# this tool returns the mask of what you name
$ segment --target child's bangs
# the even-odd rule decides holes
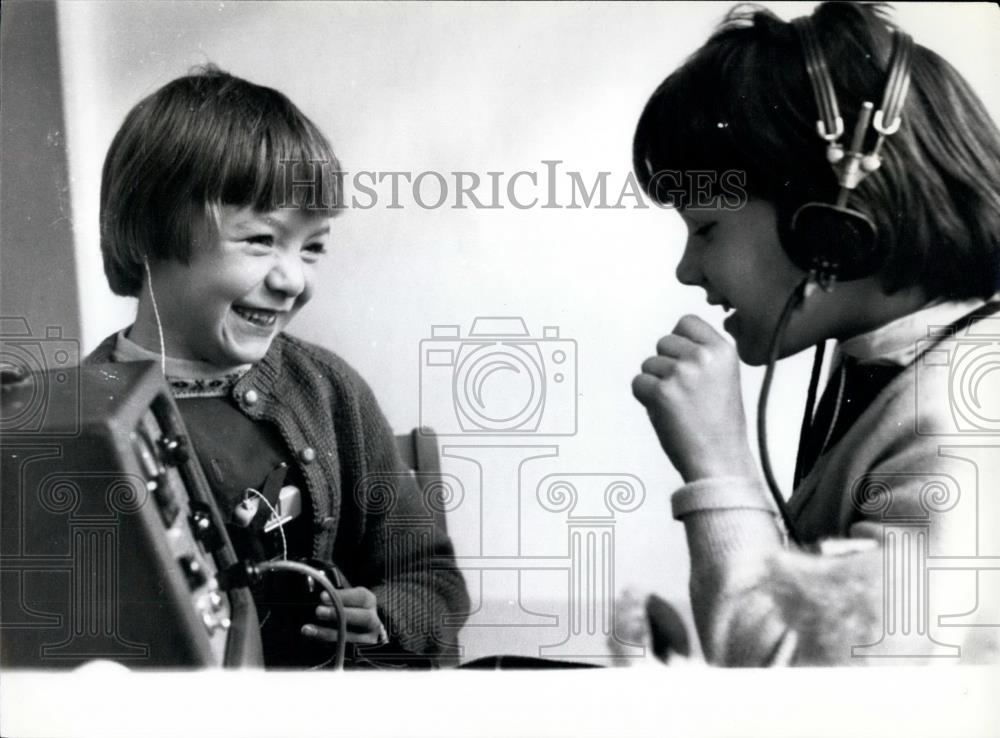
[[[227,147],[227,154],[219,178],[219,202],[267,212],[283,208],[299,208],[332,218],[342,210],[342,176],[339,162],[326,139],[309,121],[282,116],[274,116],[278,120],[260,121],[251,130],[236,133],[240,140]]]

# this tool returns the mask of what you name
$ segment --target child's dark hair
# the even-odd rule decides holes
[[[126,296],[138,295],[143,282],[144,258],[189,261],[197,236],[194,230],[206,216],[218,222],[218,208],[226,204],[266,211],[289,206],[307,208],[333,217],[341,198],[340,165],[324,135],[283,93],[240,79],[209,65],[172,81],[138,103],[128,115],[111,144],[103,168],[100,211],[101,243],[105,270],[112,292]]]
[[[799,37],[792,25],[753,5],[735,7],[713,36],[685,64],[662,83],[649,100],[639,120],[634,138],[633,167],[651,198],[665,205],[679,205],[674,193],[658,187],[658,171],[745,171],[747,193],[775,204],[780,232],[786,239],[792,213],[806,201],[833,202],[838,186],[816,131],[817,114]],[[887,256],[878,276],[887,294],[919,284],[930,298],[988,297],[1000,289],[1000,133],[972,89],[949,63],[925,47],[915,46],[912,62],[912,80],[899,131],[885,141],[882,168],[864,180],[850,198],[849,206],[869,216],[878,228],[878,246]],[[812,19],[833,79],[846,129],[850,131],[863,101],[881,102],[894,30],[882,7],[844,2],[821,4]]]

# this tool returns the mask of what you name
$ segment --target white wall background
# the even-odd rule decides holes
[[[100,168],[111,138],[132,104],[190,67],[208,60],[237,75],[283,90],[327,133],[347,170],[534,171],[551,159],[592,179],[600,171],[611,171],[612,199],[629,171],[631,138],[638,115],[654,87],[706,38],[729,5],[709,3],[653,4],[375,4],[80,1],[60,4],[59,15],[84,350],[132,320],[134,303],[111,296],[101,271],[97,221]],[[419,344],[434,324],[461,324],[464,333],[478,315],[521,315],[534,336],[549,324],[577,342],[579,353],[579,432],[574,438],[521,440],[559,445],[559,455],[526,466],[521,504],[522,554],[559,556],[566,546],[565,520],[542,510],[533,497],[538,479],[549,473],[624,472],[641,478],[648,496],[637,511],[617,517],[616,587],[659,592],[679,602],[686,598],[687,563],[682,528],[669,517],[669,495],[679,482],[629,390],[630,379],[656,342],[686,311],[698,314],[721,329],[721,313],[705,304],[701,290],[680,287],[672,275],[683,244],[683,227],[675,214],[658,210],[491,210],[419,209],[405,196],[406,208],[350,211],[334,222],[334,247],[323,268],[323,284],[292,330],[341,354],[369,380],[394,427],[401,432],[419,423]],[[965,74],[995,114],[1000,110],[1000,16],[993,5],[927,4],[900,6],[896,17],[920,42],[939,51]],[[774,464],[788,487],[810,357],[802,355],[780,366],[771,415]],[[471,656],[498,651],[532,653],[537,644],[552,642],[552,630],[466,630]],[[475,503],[469,502],[449,520],[460,555],[476,555],[483,541]],[[539,610],[565,597],[565,582],[529,573],[522,578],[524,604]],[[748,370],[743,374],[751,428],[761,372]],[[473,467],[447,458],[444,470],[461,476],[475,498]],[[808,11],[813,3],[769,4],[786,18]],[[506,529],[485,534],[503,539]]]

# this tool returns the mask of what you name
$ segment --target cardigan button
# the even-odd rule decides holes
[[[306,447],[301,449],[298,455],[301,462],[305,464],[311,463],[315,460],[316,456],[315,450],[311,447]]]
[[[255,390],[252,389],[247,391],[244,395],[244,399],[247,404],[252,405],[256,404],[259,400],[259,393]]]
[[[336,520],[333,516],[328,516],[323,518],[321,522],[321,526],[323,530],[328,531],[332,530],[336,524]]]

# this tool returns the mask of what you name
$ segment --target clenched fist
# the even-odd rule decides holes
[[[720,476],[755,476],[757,472],[749,446],[739,378],[739,360],[734,347],[702,319],[686,314],[671,332],[657,343],[657,355],[643,361],[642,371],[632,382],[633,394],[646,409],[663,449],[685,482]]]

